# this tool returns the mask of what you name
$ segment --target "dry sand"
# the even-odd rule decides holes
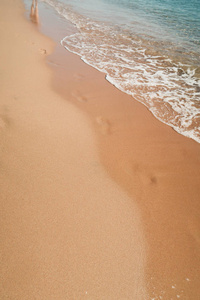
[[[87,120],[80,111],[51,90],[50,82],[52,74],[45,65],[44,58],[45,54],[53,50],[52,42],[38,33],[35,27],[23,18],[23,7],[20,1],[2,0],[0,8],[1,32],[0,30],[1,44],[0,54],[1,60],[0,145],[0,170],[1,240],[0,299],[104,299],[129,298],[144,299],[145,291],[144,276],[145,246],[140,216],[137,206],[116,183],[109,178],[100,163],[93,133]]]
[[[58,46],[48,60],[54,63],[54,73],[44,64],[46,55],[53,51],[54,46],[50,40],[40,34],[34,25],[24,20],[21,1],[1,0],[0,7],[1,66],[0,71],[1,84],[0,99],[0,148],[1,238],[1,282],[0,299],[124,299],[142,300],[157,299],[179,299],[197,300],[200,294],[199,278],[200,272],[200,222],[199,218],[200,204],[200,145],[176,133],[170,128],[156,120],[144,106],[119,91],[107,82],[102,74],[86,65],[76,56]],[[66,68],[58,68],[62,64]]]

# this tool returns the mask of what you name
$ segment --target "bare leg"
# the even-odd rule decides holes
[[[31,17],[32,22],[37,23],[39,23],[39,19],[38,8],[38,0],[32,0],[31,10],[30,15],[30,19]]]
[[[30,15],[31,18],[33,18],[34,14],[35,4],[35,0],[32,0],[31,10]]]
[[[38,7],[38,0],[34,0],[36,1],[35,6],[35,22],[38,23],[39,21]]]

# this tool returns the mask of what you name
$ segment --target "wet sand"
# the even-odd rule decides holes
[[[200,238],[199,204],[200,184],[200,145],[193,141],[180,135],[154,118],[145,107],[106,82],[103,74],[86,65],[76,56],[68,52],[58,45],[54,48],[53,42],[40,34],[37,27],[24,19],[21,1],[2,0],[1,5],[1,38],[3,42],[0,51],[3,62],[1,69],[0,125],[1,157],[0,163],[1,219],[1,283],[0,298],[5,299],[162,299],[197,299],[200,292],[199,284]],[[50,68],[45,65],[45,57],[49,63]],[[47,57],[53,50],[53,54]]]
[[[138,206],[142,215],[142,223],[145,234],[147,257],[145,268],[146,287],[148,291],[147,299],[197,299],[200,294],[199,280],[200,276],[200,196],[200,145],[191,139],[182,136],[169,127],[159,121],[141,104],[137,102],[131,97],[119,91],[105,80],[104,75],[81,61],[79,57],[58,46],[49,58],[49,64],[54,71],[55,76],[52,81],[53,88],[63,96],[71,93],[70,101],[80,108],[83,112],[87,112],[97,136],[98,146],[101,161],[111,177],[123,188]],[[52,38],[58,38],[52,34]],[[50,62],[54,61],[54,65]]]

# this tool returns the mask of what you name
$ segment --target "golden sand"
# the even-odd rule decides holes
[[[2,59],[1,70],[1,101],[0,105],[1,121],[0,137],[1,143],[0,177],[1,205],[1,263],[0,276],[1,282],[0,299],[111,299],[133,297],[143,299],[146,292],[144,281],[145,245],[138,206],[126,194],[107,174],[100,162],[93,132],[85,116],[75,107],[64,99],[53,91],[50,85],[52,74],[44,61],[45,53],[50,53],[53,49],[52,42],[38,33],[35,27],[23,19],[23,7],[20,1],[3,0],[1,4],[1,37],[2,44],[0,55]]]
[[[1,88],[0,93],[0,168],[1,240],[0,299],[131,299],[135,300],[164,299],[179,299],[197,300],[200,293],[199,281],[200,265],[200,223],[199,219],[200,203],[200,145],[195,142],[176,133],[170,128],[156,120],[145,107],[106,82],[103,74],[86,65],[76,56],[57,46],[52,55],[48,56],[54,49],[53,42],[40,34],[34,24],[25,20],[23,15],[24,9],[21,1],[2,0],[0,4],[0,34],[1,40],[0,55],[2,63],[0,69]],[[45,63],[45,58],[54,62],[53,72]],[[33,9],[31,19],[38,22]],[[59,64],[66,68],[58,68]]]

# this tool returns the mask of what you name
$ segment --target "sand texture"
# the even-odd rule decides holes
[[[24,18],[24,7],[21,0],[0,0],[0,37],[1,41],[0,54],[1,59],[0,74],[1,87],[0,92],[0,228],[1,235],[0,246],[0,299],[38,300],[49,299],[134,300],[180,299],[197,300],[200,294],[199,278],[200,272],[200,145],[195,142],[176,133],[169,127],[156,120],[146,108],[118,90],[106,81],[103,74],[83,63],[78,56],[70,53],[40,33],[39,28],[45,32],[45,27],[37,26],[39,18],[30,7],[31,15],[29,21]],[[52,38],[56,43],[59,36],[52,33]]]
[[[143,299],[145,293],[144,280],[145,246],[139,212],[137,206],[116,183],[109,178],[100,163],[94,141],[93,133],[86,118],[76,108],[52,91],[50,84],[51,72],[44,64],[44,48],[47,54],[53,50],[53,43],[39,34],[34,26],[23,19],[23,9],[21,1],[2,0],[1,5],[1,47],[0,51],[1,61],[1,101],[0,105],[1,125],[0,131],[1,157],[0,163],[1,219],[1,259],[0,278],[1,284],[0,299],[100,299],[129,298],[131,294],[138,299]]]
[[[197,300],[200,294],[199,280],[200,276],[200,145],[191,139],[182,136],[169,127],[154,118],[146,108],[131,97],[121,92],[106,81],[104,75],[81,61],[79,57],[69,53],[61,47],[57,47],[53,54],[49,57],[49,61],[54,61],[54,65],[50,64],[54,71],[53,88],[63,96],[71,93],[70,101],[88,114],[98,137],[98,146],[101,161],[110,175],[128,194],[132,201],[138,205],[142,219],[142,224],[145,236],[146,248],[145,282],[148,291],[146,299],[178,299]],[[57,39],[52,33],[52,38]],[[127,299],[138,299],[130,297]],[[66,82],[71,83],[66,86]]]

